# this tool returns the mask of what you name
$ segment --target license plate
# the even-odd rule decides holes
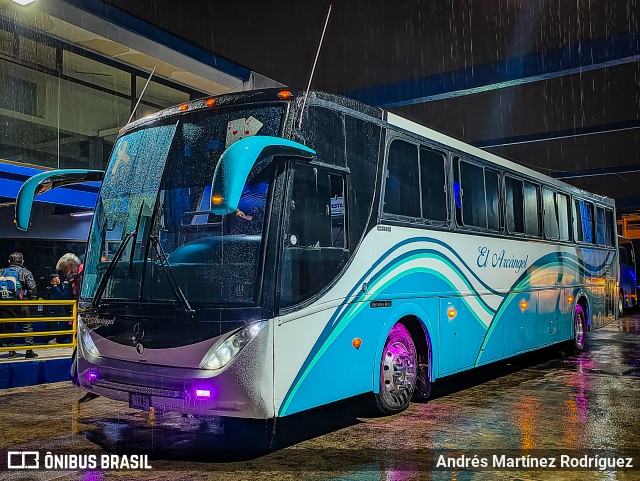
[[[149,411],[151,406],[150,399],[149,395],[134,393],[130,393],[129,400],[129,407],[138,409],[146,411]]]

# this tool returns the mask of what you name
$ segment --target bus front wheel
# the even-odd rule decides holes
[[[575,352],[580,352],[584,351],[586,339],[587,326],[586,323],[586,317],[584,312],[581,306],[576,306],[574,314],[574,336],[573,347]]]
[[[383,414],[394,414],[402,411],[407,408],[416,388],[417,371],[418,367],[416,347],[407,328],[401,324],[396,324],[391,330],[386,341],[380,362],[380,380],[379,393],[373,395],[377,410]]]

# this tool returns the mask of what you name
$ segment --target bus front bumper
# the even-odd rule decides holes
[[[82,388],[108,398],[128,403],[130,407],[146,410],[169,411],[194,414],[263,419],[275,417],[273,397],[273,383],[272,366],[265,355],[268,336],[258,336],[242,350],[232,362],[221,372],[208,370],[146,364],[133,361],[91,356],[78,349],[78,382]]]

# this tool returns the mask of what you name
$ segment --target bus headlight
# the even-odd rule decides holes
[[[223,341],[213,346],[205,356],[200,366],[202,368],[215,370],[220,369],[226,365],[237,356],[244,346],[261,332],[267,324],[267,321],[261,321],[252,324],[238,331],[231,335]]]
[[[80,336],[82,350],[90,354],[95,357],[99,357],[100,354],[93,340],[90,335],[89,331],[83,324],[80,317],[78,317],[78,329]]]

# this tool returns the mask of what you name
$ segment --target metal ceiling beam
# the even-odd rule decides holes
[[[529,54],[471,67],[393,83],[346,91],[345,95],[368,104],[386,108],[398,107],[457,97],[544,80],[640,61],[640,30],[582,42],[557,49]]]
[[[576,137],[594,135],[636,129],[640,128],[640,120],[631,120],[592,126],[578,127],[554,131],[537,133],[508,137],[469,142],[473,145],[480,148],[489,148],[522,144]]]
[[[631,165],[601,168],[579,170],[573,171],[560,171],[548,173],[549,176],[558,179],[582,178],[586,177],[603,176],[640,172],[640,165]]]

